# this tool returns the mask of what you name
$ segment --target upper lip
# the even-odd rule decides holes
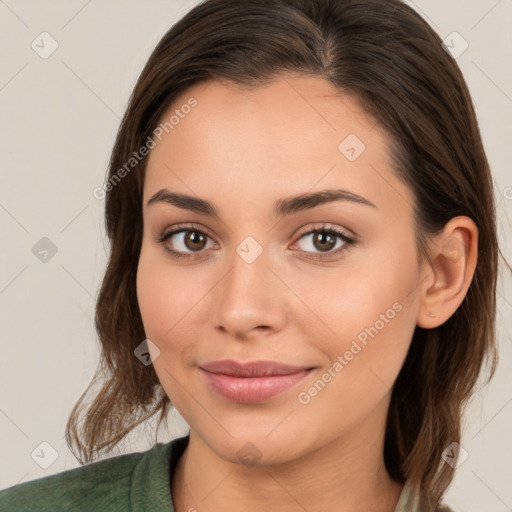
[[[286,365],[278,362],[262,360],[246,362],[240,362],[233,360],[221,360],[204,364],[200,366],[202,369],[212,373],[222,374],[239,377],[258,377],[278,375],[288,375],[311,369],[312,368]]]

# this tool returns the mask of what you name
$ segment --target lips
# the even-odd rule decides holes
[[[308,369],[304,367],[291,366],[271,361],[256,361],[243,363],[232,360],[222,360],[201,365],[201,368],[211,373],[229,375],[239,377],[258,377],[280,375],[290,375]]]
[[[260,402],[271,398],[294,386],[303,379],[311,372],[312,368],[287,365],[271,361],[255,361],[244,363],[231,360],[223,360],[204,364],[199,367],[209,387],[218,394],[229,400],[244,403],[251,403]]]

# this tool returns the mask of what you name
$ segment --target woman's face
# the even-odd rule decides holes
[[[351,440],[351,446],[382,438],[392,385],[404,360],[417,322],[421,276],[415,245],[411,191],[394,174],[388,158],[387,135],[365,113],[354,98],[339,94],[330,83],[322,79],[282,75],[278,81],[247,93],[232,85],[215,82],[193,86],[178,98],[162,121],[175,117],[159,135],[149,157],[143,195],[144,234],[137,277],[138,298],[146,335],[160,351],[152,350],[154,368],[167,395],[190,426],[191,434],[220,456],[233,462],[276,463],[297,458],[341,439]],[[203,367],[225,359],[243,363],[265,360],[295,367],[279,376],[236,377],[205,371]],[[191,199],[174,199],[165,193],[184,195]],[[292,198],[314,194],[310,200]],[[162,242],[157,240],[182,228]],[[342,189],[346,196],[334,197]]]

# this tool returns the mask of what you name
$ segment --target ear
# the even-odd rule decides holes
[[[453,315],[462,302],[472,281],[477,262],[478,242],[478,229],[475,223],[469,217],[459,216],[451,219],[445,226],[441,234],[437,235],[431,246],[430,255],[431,260],[422,271],[424,276],[420,293],[420,306],[418,312],[417,325],[423,328],[430,329],[441,325]]]

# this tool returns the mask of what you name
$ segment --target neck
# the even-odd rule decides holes
[[[223,459],[216,453],[191,429],[189,443],[177,464],[172,480],[172,495],[176,512],[187,512],[196,510],[202,512],[217,511],[232,512],[242,510],[249,512],[265,510],[279,510],[283,512],[296,512],[300,510],[322,510],[326,512],[358,512],[362,510],[371,510],[375,512],[394,512],[403,486],[393,481],[386,470],[383,457],[384,427],[377,433],[375,418],[369,418],[366,422],[351,431],[332,440],[318,449],[293,460],[279,464],[246,466]]]

